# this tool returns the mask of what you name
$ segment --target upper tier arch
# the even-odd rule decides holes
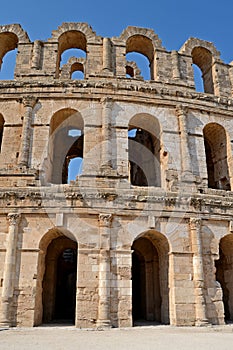
[[[0,26],[0,34],[4,33],[7,34],[11,35],[14,34],[18,39],[18,43],[29,43],[31,42],[28,35],[26,31],[23,30],[20,24],[10,24],[8,25],[4,25]]]
[[[55,29],[52,33],[52,37],[47,41],[58,42],[59,42],[60,37],[66,33],[67,32],[78,32],[82,34],[86,39],[87,43],[93,42],[97,43],[101,43],[102,42],[102,38],[101,37],[96,35],[96,32],[93,31],[91,25],[90,27],[87,23],[64,22],[61,26],[60,25],[56,31]]]
[[[221,61],[220,57],[220,53],[216,48],[213,43],[203,40],[196,38],[191,37],[185,42],[181,48],[180,47],[179,53],[185,54],[189,56],[193,56],[192,55],[193,50],[197,47],[200,47],[209,51],[215,59],[215,60],[219,60]]]
[[[135,36],[140,36],[144,37],[148,39],[152,42],[154,49],[160,49],[164,50],[164,48],[160,39],[159,38],[152,29],[143,28],[139,27],[132,26],[128,26],[121,34],[119,37],[120,40],[126,42],[132,37]]]
[[[14,24],[10,25],[6,25],[0,26],[0,69],[2,64],[4,55],[12,50],[16,49],[18,46],[18,44],[25,44],[30,43],[30,40],[27,34],[22,28],[19,24]]]

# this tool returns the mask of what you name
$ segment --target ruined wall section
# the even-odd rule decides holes
[[[32,326],[41,324],[43,320],[43,280],[46,267],[45,261],[49,243],[61,236],[68,238],[77,244],[78,260],[75,325],[81,327],[131,326],[133,321],[132,302],[132,258],[134,242],[143,237],[156,248],[161,274],[158,286],[161,290],[161,322],[174,325],[224,324],[223,290],[216,279],[215,261],[219,258],[220,241],[226,236],[232,236],[233,178],[233,131],[232,66],[221,61],[219,53],[212,43],[190,38],[179,51],[168,52],[152,29],[129,27],[117,38],[100,38],[86,23],[64,23],[44,42],[37,40],[33,44],[19,25],[0,26],[0,64],[7,51],[18,49],[14,81],[0,81],[0,116],[2,136],[0,158],[0,266],[1,324]],[[79,155],[83,156],[83,171],[71,182],[59,182],[64,172],[60,160],[70,154],[66,149],[72,140],[69,134],[74,128],[80,132]],[[138,153],[142,166],[155,162],[152,174],[156,179],[152,185],[131,182],[132,156],[139,140],[143,140]],[[150,66],[150,80],[142,80],[136,62],[127,62],[126,55],[132,51],[146,56]],[[198,65],[202,72],[205,92],[195,92],[192,64]],[[62,67],[60,63],[63,52],[75,48],[84,51],[85,58],[72,57]],[[84,72],[84,79],[70,79],[74,70]],[[153,159],[141,151],[148,143],[153,153]],[[67,145],[62,137],[55,139],[60,132],[68,137]],[[225,253],[231,260],[233,255],[230,249]],[[227,241],[221,245],[227,251]],[[232,284],[232,277],[224,282]],[[136,135],[128,136],[133,129]],[[128,145],[134,139],[133,148]],[[233,291],[230,302],[233,306]],[[222,181],[228,184],[220,187]]]
[[[108,38],[104,38],[97,36],[90,26],[84,23],[63,23],[58,29],[52,33],[52,37],[45,41],[36,40],[33,44],[19,25],[15,25],[1,26],[0,41],[2,49],[1,60],[4,58],[5,53],[17,47],[18,51],[15,73],[15,78],[20,79],[27,80],[31,77],[34,80],[44,80],[50,78],[48,77],[59,79],[61,74],[60,59],[62,54],[65,50],[75,48],[80,49],[86,52],[85,75],[85,79],[103,76],[125,78],[126,76],[126,54],[130,52],[137,52],[147,57],[150,65],[151,75],[150,80],[159,83],[168,84],[169,88],[172,84],[187,89],[195,89],[192,65],[193,63],[199,66],[202,71],[204,79],[211,79],[212,82],[207,83],[206,92],[219,96],[232,96],[232,81],[231,66],[223,62],[220,58],[220,54],[216,49],[212,43],[194,38],[189,38],[179,51],[167,51],[162,45],[160,40],[153,30],[149,29],[133,27],[129,27],[118,37]],[[137,79],[136,75],[132,78]],[[209,62],[207,65],[204,61]],[[213,84],[212,88],[208,87]]]

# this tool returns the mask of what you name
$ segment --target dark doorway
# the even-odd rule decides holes
[[[169,245],[167,239],[163,234],[153,230],[150,230],[135,240],[132,246],[133,253],[132,256],[132,311],[133,325],[135,326],[139,325],[160,324],[169,324],[169,296],[168,279],[169,259],[168,261]]]
[[[45,262],[45,272],[43,282],[43,293],[42,297],[43,303],[43,322],[46,323],[56,322],[63,323],[75,323],[76,291],[76,282],[77,260],[77,243],[62,235],[59,237],[52,240],[48,247]]]
[[[159,261],[157,249],[149,239],[143,237],[136,240],[133,245],[132,268],[132,286],[133,290],[132,299],[132,305],[133,319],[134,323],[138,321],[161,322],[161,306]]]
[[[228,234],[222,238],[221,238],[219,246],[219,259],[215,262],[216,270],[216,280],[220,283],[222,290],[222,299],[224,308],[225,320],[228,324],[233,322],[233,234]]]
[[[55,314],[55,319],[60,320],[71,320],[74,322],[75,313],[76,295],[76,280],[77,258],[77,251],[69,248],[63,251],[58,258],[57,265],[57,276],[56,291]]]
[[[146,319],[145,297],[145,265],[143,262],[142,256],[141,258],[138,253],[134,251],[132,257],[132,288],[133,292],[132,297],[132,314],[134,322],[135,320]]]

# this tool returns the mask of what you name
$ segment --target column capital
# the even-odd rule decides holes
[[[186,115],[188,111],[188,107],[181,104],[177,104],[179,105],[176,105],[176,113],[178,117],[180,116],[184,116]]]
[[[113,217],[113,215],[111,214],[106,214],[100,213],[99,216],[99,220],[100,226],[105,227],[110,227]]]
[[[104,105],[111,106],[112,105],[114,101],[112,97],[108,96],[101,98],[100,102],[102,102],[100,103]]]
[[[200,229],[202,220],[199,218],[190,218],[190,225],[191,229]]]
[[[37,101],[37,98],[31,95],[25,95],[24,97],[23,95],[22,102],[25,107],[29,107],[33,108],[35,105]]]
[[[9,222],[10,226],[14,226],[18,224],[21,218],[21,214],[19,213],[10,213],[7,215],[7,219]]]

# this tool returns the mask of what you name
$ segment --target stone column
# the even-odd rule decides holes
[[[29,154],[30,148],[30,132],[32,115],[32,111],[34,106],[36,102],[36,98],[32,96],[25,96],[23,99],[23,104],[25,108],[25,112],[23,121],[22,134],[21,147],[19,161],[19,166],[24,166],[28,167]]]
[[[111,230],[112,214],[99,214],[99,224],[100,244],[99,267],[99,304],[98,313],[97,328],[106,328],[111,327],[110,314],[110,285],[111,281],[110,270],[110,234]]]
[[[180,79],[179,61],[179,56],[177,51],[173,51],[171,52],[172,66],[172,72],[173,78],[178,79]]]
[[[111,140],[112,136],[111,131],[111,127],[112,111],[113,103],[111,98],[104,98],[102,101],[102,148],[101,165],[101,169],[103,170],[107,170],[112,168],[112,153],[111,144],[112,144]]]
[[[109,38],[103,38],[103,70],[107,70],[107,71],[111,72],[112,68],[112,55],[111,50],[112,52],[111,43],[111,42]]]
[[[32,55],[31,68],[34,69],[38,69],[40,68],[41,52],[42,42],[38,40],[37,39],[34,43]]]
[[[18,226],[20,221],[21,215],[16,213],[11,213],[13,214],[8,214],[7,218],[9,222],[8,235],[7,247],[5,259],[4,271],[3,278],[2,295],[1,312],[0,325],[5,327],[7,326],[11,326],[10,314],[10,310],[13,298],[14,289],[15,271],[16,266],[17,240]]]
[[[190,181],[191,182],[193,181],[193,177],[191,165],[191,158],[189,150],[188,139],[188,132],[186,122],[186,117],[187,109],[181,105],[177,105],[176,111],[178,119],[180,135],[181,147],[181,162],[182,180]]]
[[[201,219],[195,218],[190,218],[190,227],[191,237],[193,256],[193,278],[195,291],[196,311],[196,326],[206,325],[208,322],[206,315],[206,306],[204,294],[204,276],[202,250],[201,227]]]

